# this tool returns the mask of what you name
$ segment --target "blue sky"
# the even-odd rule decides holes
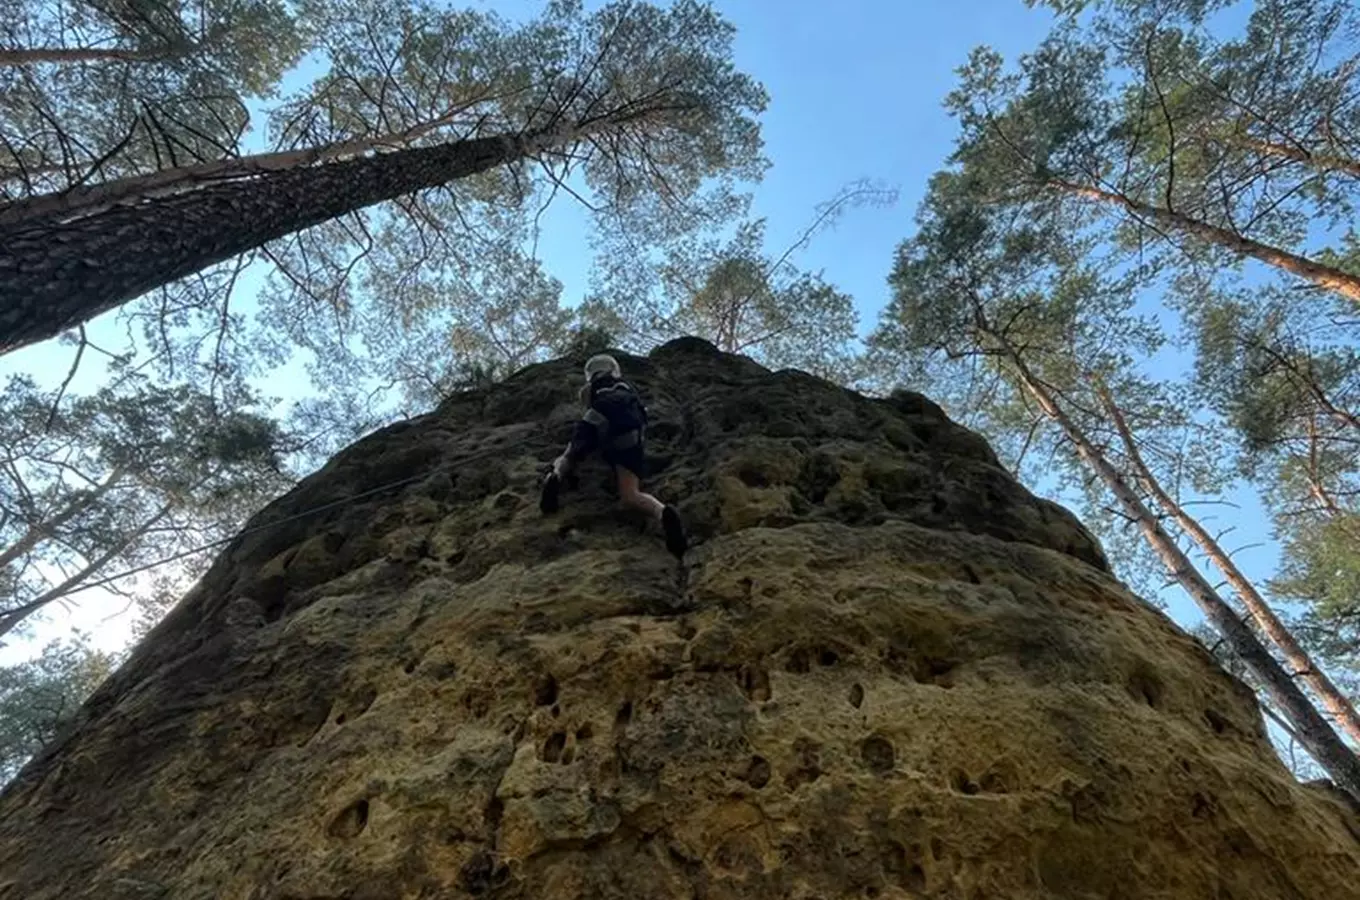
[[[1046,10],[1029,8],[1020,0],[923,0],[919,2],[788,0],[779,3],[731,0],[717,4],[737,27],[736,63],[765,84],[772,98],[763,122],[766,152],[774,164],[755,191],[754,215],[768,217],[769,249],[779,253],[807,227],[815,208],[851,181],[866,178],[894,185],[902,192],[896,207],[852,209],[832,230],[820,234],[795,260],[804,269],[823,270],[826,278],[854,297],[867,329],[889,297],[886,279],[896,245],[911,231],[913,214],[927,181],[951,149],[956,127],[941,105],[954,83],[954,70],[977,44],[990,44],[1010,59],[1037,45],[1054,21]],[[566,285],[565,296],[572,304],[586,292],[590,254],[577,211],[563,204],[547,217],[539,252],[548,270]],[[102,645],[112,647],[126,641],[126,618],[105,621],[122,603],[92,592],[89,601],[73,615],[61,614],[39,632],[31,647],[75,624],[97,631]],[[48,343],[0,359],[0,377],[14,370],[43,373],[48,381],[60,381],[72,351]],[[1244,505],[1233,514],[1239,529],[1230,545],[1269,541],[1269,527],[1250,492],[1234,498]],[[1250,575],[1267,575],[1274,562],[1273,547],[1241,557]],[[1164,593],[1172,614],[1182,623],[1198,620],[1194,607],[1174,592]],[[486,3],[509,14],[538,7],[534,2]],[[97,366],[85,370],[80,381],[87,387],[99,377]],[[91,328],[92,335],[108,334],[112,326],[107,318]],[[27,651],[15,646],[0,654],[0,663]],[[310,390],[300,378],[292,393]]]

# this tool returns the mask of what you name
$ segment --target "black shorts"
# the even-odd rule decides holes
[[[611,465],[630,471],[640,479],[644,476],[644,462],[645,458],[643,434],[639,432],[636,441],[625,447],[613,446],[617,436],[612,436],[606,440],[604,446],[600,446],[599,430],[593,425],[585,421],[577,421],[571,438],[570,455],[578,460],[597,449],[601,450],[602,458]]]

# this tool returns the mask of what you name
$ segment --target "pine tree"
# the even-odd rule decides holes
[[[98,585],[117,594],[131,590],[137,583],[113,578],[120,572],[163,560],[232,532],[250,512],[292,482],[281,466],[290,441],[274,421],[255,410],[251,396],[239,396],[235,406],[189,386],[158,384],[143,376],[125,374],[89,396],[72,397],[40,389],[27,377],[12,376],[0,396],[0,550],[0,637],[13,631],[51,604]],[[180,587],[200,569],[205,560],[193,558],[179,572]]]
[[[1287,671],[1196,566],[1163,520],[1165,516],[1221,565],[1226,560],[1202,542],[1201,529],[1147,461],[1147,450],[1161,452],[1157,432],[1196,430],[1174,394],[1139,375],[1136,364],[1161,345],[1157,326],[1133,310],[1138,276],[1112,277],[1089,243],[1073,237],[1073,231],[1024,216],[1014,209],[989,209],[974,192],[980,184],[966,171],[938,173],[920,215],[917,235],[902,246],[893,275],[894,299],[875,338],[880,361],[899,355],[944,355],[948,360],[973,358],[991,371],[994,402],[1003,410],[1032,403],[1061,439],[1062,457],[1107,495],[1246,665],[1319,761],[1339,784],[1360,797],[1360,761],[1336,734]],[[1250,585],[1228,571],[1242,603],[1316,689],[1343,726],[1353,727],[1354,711]],[[1180,453],[1174,472],[1203,487],[1219,476],[1211,461],[1194,470],[1195,455]],[[1129,424],[1134,409],[1154,434],[1136,434]]]
[[[988,201],[1023,206],[1033,215],[1052,216],[1064,209],[1098,223],[1129,252],[1155,253],[1157,262],[1178,267],[1210,266],[1252,260],[1278,269],[1305,285],[1360,303],[1360,275],[1309,235],[1316,222],[1336,226],[1348,220],[1360,183],[1350,150],[1360,133],[1360,108],[1356,105],[1355,12],[1349,3],[1306,0],[1263,0],[1254,4],[1243,34],[1230,40],[1209,33],[1204,2],[1100,2],[1090,30],[1068,21],[1011,72],[996,53],[983,47],[974,52],[949,103],[964,129],[956,157],[984,183]],[[1088,5],[1060,3],[1065,12]]]
[[[763,89],[730,65],[732,28],[706,6],[687,0],[664,10],[644,4],[614,3],[586,15],[578,3],[554,2],[541,18],[515,27],[487,13],[460,13],[403,4],[358,4],[325,14],[338,35],[329,52],[333,67],[310,89],[276,109],[271,126],[280,151],[192,164],[9,203],[0,213],[0,351],[52,336],[138,295],[241,254],[260,249],[301,291],[299,296],[344,311],[354,287],[352,272],[362,259],[368,281],[388,288],[427,268],[434,274],[411,291],[375,290],[401,298],[465,273],[466,257],[489,232],[524,229],[523,211],[536,199],[588,191],[597,216],[641,234],[676,233],[702,223],[709,209],[694,202],[713,185],[758,175],[763,165],[755,116],[765,104]],[[375,218],[355,214],[385,200],[394,202]],[[357,47],[354,33],[369,33],[377,46]],[[324,251],[310,256],[310,240]]]

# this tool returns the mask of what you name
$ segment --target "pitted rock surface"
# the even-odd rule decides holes
[[[361,440],[263,512],[90,702],[75,727],[0,796],[0,897],[274,900],[462,898],[1165,898],[1169,900],[1346,900],[1360,896],[1360,816],[1334,793],[1296,783],[1271,752],[1253,697],[1188,636],[1109,576],[1098,542],[1066,511],[1025,491],[1002,470],[986,443],[918,394],[873,401],[796,372],[776,373],[688,338],[622,364],[650,403],[649,486],[685,514],[693,547],[681,564],[667,554],[655,527],[616,511],[605,468],[592,462],[556,517],[538,513],[536,477],[567,440],[581,360],[549,362]]]

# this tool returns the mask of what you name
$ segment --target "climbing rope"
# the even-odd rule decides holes
[[[292,522],[372,496],[390,491],[429,477],[443,470],[452,470],[482,459],[505,454],[506,448],[499,447],[463,458],[454,463],[444,463],[421,472],[359,493],[312,507],[281,519],[249,527],[229,537],[211,541],[152,562],[146,563],[76,587],[62,595],[63,598],[181,560],[232,542],[245,536]]]

